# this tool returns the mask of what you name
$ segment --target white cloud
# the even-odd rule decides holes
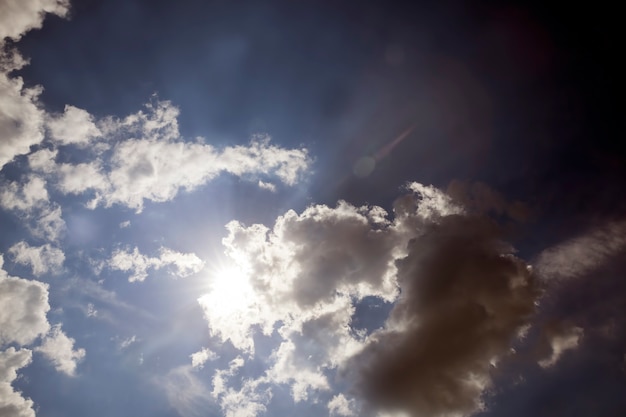
[[[212,397],[216,398],[226,392],[227,386],[227,382],[228,378],[233,376],[242,368],[245,363],[245,361],[240,355],[234,359],[230,361],[227,369],[217,369],[214,374],[212,380],[213,389],[211,393]]]
[[[348,400],[343,394],[336,395],[329,401],[328,406],[329,412],[331,416],[341,416],[348,417],[356,415],[355,402],[353,399]]]
[[[34,171],[42,172],[48,174],[52,173],[55,168],[55,161],[58,154],[58,150],[54,149],[42,148],[28,155],[28,161],[30,168]]]
[[[0,350],[0,416],[5,417],[35,417],[35,412],[33,409],[33,400],[23,397],[21,392],[15,390],[11,384],[17,377],[17,371],[31,363],[32,355],[31,351],[27,349],[17,350],[11,347],[4,351]]]
[[[276,187],[274,184],[267,182],[266,182],[259,180],[258,183],[259,188],[264,189],[269,191],[274,192],[276,191]]]
[[[301,352],[302,348],[289,340],[283,342],[275,351],[273,357],[275,362],[268,372],[270,380],[275,383],[290,384],[292,397],[295,403],[308,400],[309,391],[326,391],[331,389],[327,378],[316,365],[318,361],[310,360],[314,358],[308,356],[302,357]],[[324,353],[322,347],[316,347],[314,354]]]
[[[66,16],[69,8],[69,0],[5,0],[0,3],[0,42],[7,38],[17,41],[26,32],[32,29],[41,28],[46,13],[55,14],[59,16]]]
[[[213,389],[210,395],[219,403],[224,417],[255,417],[266,411],[266,406],[272,398],[272,393],[269,387],[267,378],[261,377],[257,379],[243,379],[242,384],[238,390],[228,386],[229,380],[238,375],[245,362],[241,357],[237,357],[229,363],[228,369],[217,369],[212,380]]]
[[[93,116],[86,111],[67,104],[62,115],[55,117],[50,117],[47,122],[47,126],[50,131],[52,138],[62,145],[75,144],[85,146],[94,138],[102,134],[94,122]]]
[[[93,303],[88,303],[86,310],[86,316],[89,317],[97,317],[98,315],[98,311],[95,307]]]
[[[120,349],[123,350],[127,348],[131,345],[139,340],[136,336],[137,335],[131,335],[133,336],[127,338],[120,341],[119,346]]]
[[[24,33],[31,29],[40,28],[45,14],[50,13],[65,16],[68,10],[69,1],[45,0],[5,0],[0,3],[0,139],[0,170],[6,164],[12,161],[15,156],[28,153],[31,145],[39,144],[43,138],[43,128],[44,112],[39,108],[38,97],[42,91],[41,87],[25,88],[22,78],[9,76],[10,72],[20,68],[28,62],[16,51],[6,51],[5,39],[9,38],[15,41],[19,40]]]
[[[219,403],[225,417],[255,417],[266,411],[266,405],[272,397],[269,388],[260,389],[261,380],[245,379],[240,389],[228,388],[225,393],[220,396]]]
[[[28,345],[33,343],[41,336],[45,336],[41,345],[34,348],[52,361],[56,369],[69,375],[74,375],[77,362],[81,360],[85,355],[84,349],[73,350],[74,340],[66,336],[62,331],[60,324],[50,328],[46,315],[50,308],[48,301],[48,285],[40,282],[10,276],[2,269],[3,259],[0,254],[0,306],[0,347],[6,344]],[[5,391],[6,396],[0,394],[0,403],[7,398],[13,402],[6,407],[13,407],[20,398],[11,395],[7,385],[0,388]],[[3,362],[0,357],[0,385],[2,385],[2,376],[7,374],[2,371]],[[26,407],[25,402],[17,402],[26,408],[21,411],[30,409],[32,402]],[[30,360],[30,350],[22,350],[19,352],[28,352],[28,363]],[[5,352],[11,352],[12,348]],[[15,413],[15,409],[9,408]],[[0,407],[0,411],[5,410]]]
[[[39,238],[54,242],[58,241],[66,230],[66,224],[62,217],[62,211],[60,205],[54,203],[40,210],[36,211],[31,215],[30,214],[31,221],[28,227],[32,235]]]
[[[127,228],[130,227],[131,223],[130,220],[126,220],[128,221],[124,221],[119,224],[119,227],[123,229],[123,228]]]
[[[65,222],[62,218],[62,212],[60,206],[55,203],[50,203],[45,180],[37,175],[29,175],[23,183],[15,182],[11,182],[3,186],[0,192],[0,207],[9,210],[17,212],[33,236],[50,241],[55,241],[59,239],[66,228]]]
[[[21,66],[16,60],[19,55],[14,55],[12,64],[0,63],[0,139],[0,170],[6,164],[12,161],[15,156],[28,153],[31,145],[39,144],[43,139],[43,124],[44,112],[39,108],[38,99],[41,92],[40,87],[24,88],[23,81],[20,77],[11,78],[2,67],[9,65],[11,69]],[[0,50],[4,47],[0,40]],[[0,15],[2,15],[1,9],[0,5]]]
[[[223,241],[227,254],[242,273],[226,275],[221,271],[213,271],[212,284],[214,289],[199,299],[212,333],[224,341],[229,340],[239,349],[252,351],[251,327],[258,324],[268,335],[273,329],[274,324],[280,321],[287,325],[293,324],[296,320],[300,323],[319,317],[327,311],[335,311],[333,306],[344,299],[360,299],[367,296],[376,296],[392,302],[397,295],[396,272],[395,261],[404,255],[407,242],[418,234],[424,220],[419,218],[418,210],[427,211],[432,216],[457,210],[453,204],[442,198],[422,198],[421,189],[416,185],[411,185],[421,192],[403,197],[395,207],[396,218],[393,223],[387,219],[387,213],[380,207],[356,207],[342,201],[335,208],[319,205],[309,207],[301,214],[290,211],[278,217],[272,229],[256,224],[247,227],[235,220],[227,225],[228,235]],[[423,187],[427,192],[434,193],[427,187]]]
[[[34,350],[41,353],[52,362],[56,370],[64,373],[70,376],[74,376],[78,362],[84,358],[86,353],[83,348],[74,349],[75,340],[67,336],[62,330],[60,325],[54,325],[44,339],[41,345]]]
[[[613,222],[603,227],[593,230],[588,233],[542,251],[535,262],[535,266],[540,276],[546,279],[558,279],[576,278],[595,269],[626,248],[626,222]]]
[[[35,175],[29,176],[24,184],[20,184],[17,182],[11,182],[3,186],[0,192],[0,206],[8,210],[30,211],[32,208],[48,204],[49,198],[45,180]]]
[[[41,88],[24,88],[22,78],[10,78],[4,72],[0,71],[0,136],[2,140],[0,144],[0,169],[6,164],[12,161],[15,156],[28,153],[31,145],[39,144],[43,138],[43,112],[38,105],[38,97],[41,92]]]
[[[109,184],[92,187],[98,191],[96,201],[108,207],[114,204],[121,204],[141,211],[145,200],[160,202],[168,201],[174,198],[181,189],[189,191],[208,182],[223,172],[240,176],[275,175],[288,185],[293,185],[302,171],[309,165],[305,150],[287,150],[270,145],[267,140],[255,140],[247,146],[228,147],[220,151],[210,145],[152,138],[122,141],[116,145],[111,160],[112,168],[108,175]]]
[[[24,265],[29,265],[32,269],[34,275],[37,276],[50,272],[58,272],[63,264],[65,256],[62,250],[47,244],[37,247],[31,246],[23,240],[10,247],[8,251],[13,257],[15,262]]]
[[[166,248],[161,248],[158,257],[151,257],[141,254],[136,246],[132,251],[119,249],[114,252],[107,265],[112,269],[133,273],[129,278],[129,282],[142,281],[148,276],[148,270],[158,270],[164,268],[168,268],[168,272],[175,277],[184,277],[199,272],[204,266],[204,262],[193,253],[182,253]]]
[[[48,286],[44,283],[10,276],[2,269],[3,259],[0,254],[0,306],[0,346],[6,343],[16,343],[22,345],[31,344],[41,335],[46,333],[50,328],[46,315],[50,308],[48,301]]]
[[[154,99],[145,109],[120,120],[110,117],[95,121],[92,116],[83,110],[68,106],[63,116],[49,120],[48,125],[52,135],[60,143],[84,146],[89,142],[91,151],[87,160],[79,164],[55,163],[57,150],[40,150],[28,158],[32,169],[52,176],[56,181],[55,185],[62,193],[73,194],[90,193],[93,197],[86,205],[91,208],[101,205],[108,207],[118,203],[141,212],[145,201],[162,202],[171,200],[182,190],[189,191],[201,186],[223,173],[228,173],[242,177],[274,176],[287,185],[294,185],[311,164],[306,149],[286,149],[271,145],[267,136],[257,136],[246,146],[232,146],[218,149],[201,141],[191,142],[184,141],[179,134],[177,118],[180,111],[169,102]],[[260,180],[259,187],[272,190],[274,185]]]
[[[100,167],[98,161],[88,163],[72,164],[63,163],[56,166],[56,173],[58,177],[57,187],[65,194],[81,194],[88,190],[102,190],[108,188],[107,180]]]
[[[331,388],[325,371],[335,369],[345,364],[347,360],[363,348],[363,339],[351,331],[350,324],[354,309],[350,297],[338,297],[333,304],[324,306],[324,311],[312,318],[297,320],[289,326],[282,326],[279,331],[284,340],[274,352],[272,356],[274,363],[267,372],[267,376],[270,382],[288,384],[291,388],[291,394],[295,402],[306,401],[312,392],[327,391]]]
[[[218,358],[218,355],[214,352],[207,348],[202,348],[201,350],[190,355],[192,362],[192,368],[203,368],[206,362],[214,360]]]

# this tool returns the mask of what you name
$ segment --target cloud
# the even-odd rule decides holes
[[[353,361],[361,366],[358,387],[362,395],[374,409],[407,411],[412,415],[444,416],[451,415],[466,415],[481,408],[480,396],[490,383],[490,368],[492,363],[509,352],[511,342],[521,328],[529,322],[535,310],[535,303],[540,293],[536,280],[525,263],[511,255],[508,245],[503,243],[497,226],[486,218],[461,215],[450,215],[428,224],[422,234],[410,242],[407,257],[398,262],[398,278],[401,294],[390,315],[385,329],[374,333],[366,348]]]
[[[74,375],[77,362],[81,360],[85,355],[84,349],[73,350],[74,340],[68,337],[62,332],[60,323],[51,328],[46,316],[50,308],[48,301],[48,285],[37,281],[24,279],[10,276],[2,269],[3,259],[0,254],[0,306],[0,348],[6,344],[31,345],[41,336],[45,336],[41,344],[34,349],[52,361],[56,369],[69,375]],[[7,397],[0,395],[0,403],[6,398],[12,398],[6,385],[4,387]],[[21,350],[21,352],[28,352],[28,362],[30,362],[30,350]],[[7,409],[17,413],[11,404]],[[32,402],[26,407],[22,401],[25,410],[30,409]],[[3,373],[0,371],[0,386],[2,378]],[[0,370],[2,369],[2,362],[0,358]],[[4,409],[0,407],[0,416]],[[19,414],[6,414],[10,415],[21,415]],[[11,352],[11,347],[10,349],[5,352]],[[26,362],[21,366],[26,366]]]
[[[214,352],[207,348],[202,348],[201,350],[190,355],[192,362],[192,367],[195,368],[199,368],[199,369],[203,368],[205,363],[210,360],[214,360],[218,358],[218,355]]]
[[[32,88],[24,88],[22,78],[10,78],[4,72],[0,71],[0,135],[3,139],[0,143],[0,169],[6,164],[12,161],[15,156],[28,153],[31,146],[40,143],[43,139],[43,121],[44,115],[37,102],[41,89],[36,87]]]
[[[10,347],[4,351],[0,350],[0,417],[35,417],[35,412],[33,408],[34,403],[31,399],[23,397],[21,392],[15,390],[11,384],[17,377],[17,371],[31,363],[32,357],[31,350],[25,349],[16,350],[14,347]]]
[[[98,311],[93,303],[88,303],[87,306],[85,313],[87,317],[97,317],[98,315]]]
[[[17,182],[11,182],[3,186],[0,192],[0,206],[8,210],[28,211],[38,206],[44,205],[48,203],[49,199],[45,180],[35,175],[30,175],[22,185]]]
[[[363,347],[362,339],[351,330],[350,323],[354,310],[351,299],[347,297],[339,297],[333,305],[325,306],[324,311],[316,317],[294,322],[289,326],[284,326],[279,330],[284,340],[273,353],[272,357],[274,362],[267,372],[268,379],[273,383],[288,384],[291,388],[292,399],[296,402],[309,400],[309,394],[322,391],[327,391],[331,389],[331,384],[325,372],[340,367]]]
[[[330,416],[342,416],[347,417],[356,415],[355,403],[353,399],[348,400],[343,394],[336,395],[329,401],[328,406]]]
[[[34,237],[51,241],[57,241],[62,235],[66,228],[66,224],[62,218],[62,213],[61,208],[58,204],[50,202],[45,180],[39,176],[35,175],[28,175],[23,183],[15,182],[4,184],[0,193],[0,207],[12,211],[16,212]]]
[[[601,227],[597,228],[587,233],[547,249],[541,252],[534,263],[539,275],[548,280],[560,280],[579,277],[601,266],[626,248],[626,222],[613,222]]]
[[[276,187],[274,184],[267,182],[266,182],[259,180],[258,183],[259,188],[264,189],[269,191],[274,192],[276,191]]]
[[[63,235],[66,230],[66,224],[62,217],[62,211],[60,205],[54,203],[37,212],[32,218],[31,224],[28,225],[29,230],[33,236],[39,238],[54,242],[59,240]]]
[[[397,199],[393,207],[393,218],[379,206],[358,207],[340,201],[335,208],[319,204],[309,207],[299,214],[291,210],[279,217],[271,228],[259,224],[247,226],[235,221],[227,225],[228,234],[223,240],[225,252],[240,272],[228,275],[214,273],[211,291],[199,299],[212,334],[248,353],[254,352],[253,335],[257,328],[268,335],[275,331],[280,337],[265,375],[256,381],[259,389],[267,384],[287,384],[295,402],[307,400],[312,393],[331,390],[330,374],[338,372],[346,375],[359,395],[363,413],[403,411],[413,415],[443,416],[474,411],[481,407],[480,396],[491,383],[490,370],[494,362],[510,353],[511,343],[532,317],[541,291],[531,270],[525,263],[512,255],[513,249],[504,241],[499,226],[482,213],[467,209],[438,188],[410,182],[406,187],[409,193]],[[367,296],[395,303],[385,327],[368,335],[352,328],[356,304]],[[333,413],[355,413],[359,406],[355,399],[343,396],[333,400]],[[225,379],[219,377],[219,392],[227,391]],[[230,300],[227,306],[220,299]]]
[[[271,394],[268,388],[263,389],[259,389],[260,381],[251,379],[245,379],[240,389],[228,388],[225,393],[220,396],[219,403],[223,413],[224,417],[255,417],[266,411],[266,405],[271,398]]]
[[[43,129],[44,113],[38,102],[38,97],[42,91],[41,87],[25,88],[21,77],[10,77],[10,72],[20,68],[28,62],[16,51],[7,51],[5,43],[5,39],[19,40],[24,33],[31,29],[41,27],[44,16],[47,12],[64,17],[68,11],[68,1],[46,0],[29,0],[21,1],[9,0],[0,3],[0,138],[0,170],[6,164],[12,161],[15,156],[28,153],[31,146],[40,143],[44,137]]]
[[[541,367],[546,368],[554,365],[565,351],[574,349],[578,347],[580,341],[583,336],[584,332],[583,328],[575,326],[566,326],[562,325],[558,326],[552,325],[554,326],[547,326],[543,329],[542,336],[549,348],[549,356],[538,361],[538,363]]]
[[[491,213],[500,216],[505,215],[511,219],[519,222],[527,220],[530,216],[531,212],[530,208],[525,204],[519,201],[508,202],[504,196],[484,183],[453,180],[448,186],[446,192],[452,199],[456,201],[468,210],[481,214]]]
[[[54,325],[44,339],[41,345],[34,350],[41,353],[52,362],[56,370],[70,376],[74,376],[77,365],[85,356],[86,351],[82,348],[74,350],[74,346],[75,340],[67,336],[62,330],[60,325]]]
[[[86,146],[94,138],[101,136],[102,134],[94,122],[94,117],[86,111],[67,104],[62,115],[54,117],[50,117],[46,124],[50,132],[50,136],[57,142],[62,145],[75,144],[81,146]]]
[[[68,106],[62,116],[49,119],[48,125],[52,138],[58,143],[82,146],[91,145],[85,162],[75,164],[55,162],[60,150],[39,150],[29,158],[31,168],[54,179],[56,187],[65,194],[80,194],[89,193],[93,198],[86,204],[92,208],[101,205],[109,207],[118,203],[141,212],[145,201],[162,202],[172,200],[181,190],[190,191],[210,181],[222,173],[227,173],[245,178],[272,176],[289,185],[294,185],[308,168],[311,162],[306,149],[285,149],[271,144],[268,136],[255,136],[248,145],[230,146],[218,149],[199,140],[192,142],[182,140],[178,128],[178,109],[169,102],[155,99],[146,105],[145,109],[121,119],[109,117],[97,120],[84,110]],[[274,185],[260,180],[258,184],[262,188],[271,189]]]
[[[240,271],[229,274],[215,273],[211,291],[199,299],[212,334],[229,341],[237,348],[250,353],[254,351],[253,332],[258,325],[265,334],[273,333],[276,325],[281,341],[272,354],[270,366],[263,379],[257,381],[257,388],[269,384],[288,384],[295,402],[306,400],[312,392],[329,390],[331,386],[326,373],[341,367],[365,345],[364,336],[350,328],[355,304],[365,297],[378,297],[387,301],[394,301],[398,294],[396,261],[406,255],[406,244],[419,234],[424,225],[445,215],[462,212],[461,208],[435,188],[413,183],[406,185],[411,193],[399,199],[394,206],[395,219],[389,220],[387,211],[375,206],[357,207],[342,201],[334,208],[323,205],[311,206],[299,214],[291,210],[279,217],[271,229],[262,225],[246,226],[236,221],[227,225],[228,235],[223,241],[227,254]],[[214,378],[223,385],[224,379]]]
[[[151,257],[141,254],[136,246],[132,251],[119,249],[114,252],[108,262],[108,266],[112,269],[132,273],[129,278],[129,282],[142,281],[148,276],[148,270],[158,270],[164,268],[168,268],[168,272],[175,277],[184,277],[199,272],[204,266],[204,262],[193,253],[185,253],[177,252],[167,248],[160,248],[158,257]]]
[[[50,327],[46,315],[50,308],[48,301],[48,286],[44,283],[10,276],[2,269],[3,258],[0,254],[0,304],[2,308],[0,312],[0,346],[9,343],[16,343],[20,345],[27,345],[32,343],[41,335],[47,333]]]
[[[249,378],[243,379],[239,390],[228,386],[229,380],[237,375],[243,366],[245,362],[241,357],[237,357],[230,362],[227,369],[217,369],[212,380],[213,389],[210,395],[219,403],[224,417],[255,417],[261,413],[265,412],[267,403],[271,400],[272,395],[271,390],[268,386],[268,380],[263,377],[256,379]]]
[[[69,0],[8,0],[0,3],[0,41],[9,38],[15,41],[19,40],[24,33],[32,29],[36,29],[41,28],[46,13],[54,14],[62,17],[66,16],[69,10]]]
[[[21,241],[10,247],[8,251],[13,257],[15,262],[24,265],[29,265],[32,269],[33,275],[38,276],[51,272],[58,272],[63,264],[65,256],[62,250],[47,244],[37,247],[30,246],[27,242]]]
[[[212,380],[213,389],[211,393],[212,397],[216,398],[225,392],[227,388],[226,383],[228,378],[233,376],[242,368],[246,361],[240,356],[238,356],[229,362],[228,368],[224,369],[217,369],[214,374]]]
[[[227,254],[240,271],[229,275],[217,273],[213,278],[213,290],[199,299],[212,333],[224,341],[230,340],[237,348],[251,352],[253,348],[251,328],[258,324],[266,334],[270,334],[275,323],[282,321],[286,326],[319,317],[328,309],[333,310],[338,300],[376,296],[389,300],[395,299],[397,291],[394,281],[394,242],[385,212],[379,207],[356,207],[341,201],[335,209],[321,205],[309,207],[301,214],[290,211],[279,217],[271,230],[258,224],[247,227],[237,221],[227,224],[228,235],[223,241]]]
[[[119,340],[118,336],[114,339],[118,339],[118,346],[120,350],[123,350],[127,348],[140,340],[136,335],[133,335],[129,337],[128,338]]]

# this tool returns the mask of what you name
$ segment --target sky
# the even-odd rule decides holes
[[[567,9],[528,2],[443,2],[331,1],[0,0],[0,417],[146,416],[157,417],[429,417],[626,416],[626,216],[626,157],[619,142],[617,87],[617,17],[608,9],[570,4]]]

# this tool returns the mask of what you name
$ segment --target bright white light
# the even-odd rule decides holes
[[[252,290],[247,274],[241,267],[235,266],[230,266],[216,271],[211,282],[211,289],[210,296],[213,307],[219,314],[228,315],[247,308],[251,302]]]
[[[210,275],[209,291],[197,300],[204,310],[211,334],[220,337],[223,341],[230,340],[237,348],[252,352],[253,344],[249,330],[249,323],[257,321],[259,316],[258,306],[256,302],[254,290],[250,282],[249,275],[245,269],[236,265],[218,268]]]

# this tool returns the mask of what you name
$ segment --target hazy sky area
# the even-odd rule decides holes
[[[626,413],[626,196],[626,156],[621,145],[621,108],[616,99],[618,74],[617,13],[595,5],[559,7],[537,3],[268,0],[220,1],[182,0],[0,0],[0,417],[320,417],[623,417]]]

